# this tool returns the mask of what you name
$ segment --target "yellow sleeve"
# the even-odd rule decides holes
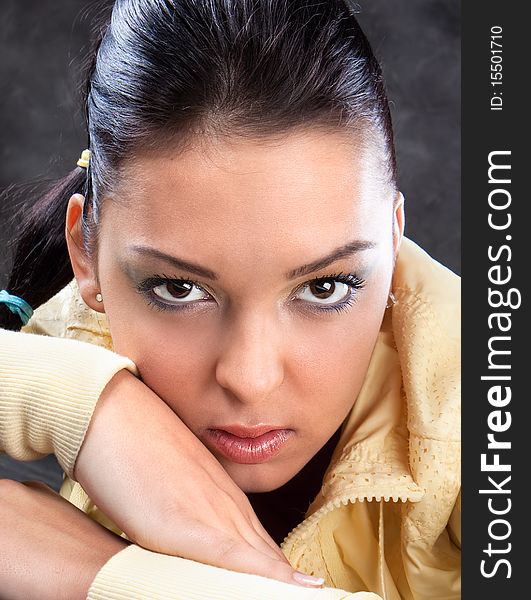
[[[274,599],[293,600],[382,600],[378,595],[367,592],[352,593],[333,588],[312,589],[284,583],[256,575],[239,573],[190,560],[151,552],[135,545],[131,545],[112,557],[98,573],[89,590],[87,600],[127,600],[143,598],[163,600],[270,600]]]
[[[31,460],[53,453],[68,476],[72,478],[75,462],[95,407],[101,393],[114,374],[125,368],[136,374],[136,367],[132,361],[101,347],[71,339],[64,339],[0,329],[0,452],[4,452],[18,460]]]

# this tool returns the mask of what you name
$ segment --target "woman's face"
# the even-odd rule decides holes
[[[387,186],[374,175],[382,171],[375,154],[341,133],[313,131],[291,134],[281,141],[219,140],[199,143],[185,152],[140,158],[127,165],[117,197],[104,203],[98,243],[98,261],[94,269],[104,301],[101,305],[81,287],[87,304],[107,314],[115,350],[135,361],[144,382],[171,407],[190,429],[209,448],[243,491],[258,492],[276,489],[293,477],[320,449],[345,419],[361,388],[383,316],[390,286],[396,247],[400,238],[401,215]]]

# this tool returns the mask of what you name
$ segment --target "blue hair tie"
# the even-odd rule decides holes
[[[11,312],[19,317],[22,322],[23,326],[27,324],[33,313],[33,310],[27,302],[21,298],[10,294],[5,290],[0,290],[0,304],[4,303]]]

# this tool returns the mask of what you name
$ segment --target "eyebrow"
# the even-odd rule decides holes
[[[213,271],[200,265],[165,253],[153,248],[147,246],[133,245],[129,250],[143,256],[156,259],[161,260],[170,264],[175,268],[179,270],[184,270],[188,272],[193,273],[202,277],[213,280],[217,280],[218,278],[217,274]]]
[[[376,244],[369,241],[361,241],[357,240],[339,247],[335,249],[327,255],[310,263],[300,266],[285,273],[286,279],[291,280],[317,271],[339,260],[353,255],[362,251],[374,248]],[[143,256],[163,261],[171,265],[177,269],[186,271],[211,280],[219,280],[218,275],[213,271],[196,263],[189,261],[170,255],[148,246],[134,245],[129,250]]]
[[[286,273],[286,278],[290,280],[305,275],[315,272],[343,258],[349,257],[359,252],[373,248],[377,245],[373,242],[356,240],[346,244],[337,248],[327,255],[310,263],[301,266]]]

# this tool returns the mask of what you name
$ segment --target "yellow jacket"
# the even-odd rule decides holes
[[[177,558],[154,554],[133,545],[111,559],[94,580],[88,598],[232,598],[236,599],[265,598],[306,598],[359,598],[345,592],[372,591],[385,600],[414,599],[448,599],[460,597],[460,309],[460,278],[435,261],[410,240],[403,239],[392,284],[397,303],[386,314],[361,391],[342,428],[341,435],[319,493],[307,511],[305,518],[283,541],[281,548],[293,566],[309,574],[322,574],[331,590],[304,590],[275,582],[280,587],[270,588],[271,582],[261,577],[237,574]],[[113,349],[105,317],[85,307],[73,282],[38,310],[24,331],[80,340]],[[93,504],[79,484],[66,477],[60,493],[100,523],[120,534],[115,525]],[[136,596],[131,572],[143,569],[151,588]],[[169,596],[163,580],[168,569],[175,571],[179,560],[178,591]],[[213,595],[211,578],[217,578],[221,589],[231,591]],[[120,592],[117,580],[129,581],[129,592]],[[252,596],[245,578],[251,578]]]

